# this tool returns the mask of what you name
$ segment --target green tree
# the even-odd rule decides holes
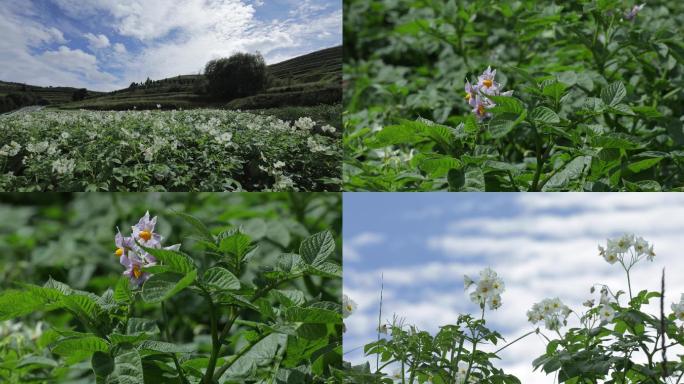
[[[208,81],[208,90],[211,95],[217,98],[227,99],[231,99],[253,95],[258,93],[264,89],[266,85],[268,77],[267,67],[261,54],[237,53],[228,58],[222,58],[208,62],[205,68],[205,74]]]

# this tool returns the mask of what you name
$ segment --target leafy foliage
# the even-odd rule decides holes
[[[344,182],[348,190],[391,191],[674,191],[684,187],[681,170],[684,141],[681,118],[682,106],[683,47],[679,38],[682,33],[682,3],[652,0],[633,16],[624,2],[591,0],[556,3],[529,1],[516,2],[443,0],[432,1],[354,0],[345,2],[344,32],[346,93]],[[465,80],[483,72],[489,66],[497,70],[497,80],[514,96],[492,96],[493,107],[485,105],[488,118],[475,119],[462,95]]]
[[[313,190],[339,190],[341,150],[338,135],[332,133],[336,129],[326,124],[318,124],[310,118],[302,116],[293,121],[283,121],[272,116],[220,110],[194,110],[196,111],[58,112],[37,111],[0,117],[0,191],[142,191],[149,190],[170,191]]]
[[[331,383],[331,368],[341,369],[342,330],[340,257],[336,243],[340,228],[340,195],[274,194],[219,194],[105,195],[101,194],[53,195],[4,195],[0,210],[19,219],[10,225],[31,228],[35,243],[24,249],[15,229],[0,225],[0,246],[8,256],[0,261],[0,271],[5,278],[0,284],[0,381],[11,383],[36,382],[41,383],[70,382],[79,376],[83,381],[103,383],[142,383],[155,382],[182,383],[286,382]],[[141,248],[158,261],[144,270],[152,275],[140,288],[121,275],[121,268],[112,254],[113,234],[148,206],[174,206],[174,210],[161,215],[158,230],[171,239],[182,239],[180,252],[149,247]],[[325,275],[295,252],[303,244],[325,244],[318,263],[338,267],[327,269]],[[60,260],[59,244],[69,243],[85,232],[91,233],[80,243],[86,262],[79,262],[79,252]],[[42,285],[24,280],[32,275],[38,282],[46,275],[55,275]],[[6,333],[3,327],[18,327],[23,331]],[[89,207],[89,213],[73,214],[82,207]],[[39,263],[41,253],[52,256]],[[30,205],[5,205],[9,201]],[[25,258],[25,251],[38,256]]]

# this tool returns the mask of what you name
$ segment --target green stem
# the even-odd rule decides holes
[[[519,337],[513,341],[507,344],[494,352],[495,355],[509,346],[526,337],[534,333],[536,333],[536,330],[533,330]]]
[[[212,349],[207,368],[205,375],[203,380],[205,384],[211,384],[213,379],[215,369],[218,356],[221,345],[220,344],[218,332],[217,327],[217,320],[216,313],[213,301],[208,291],[205,295],[208,301],[209,307],[210,322],[211,330],[212,345]]]

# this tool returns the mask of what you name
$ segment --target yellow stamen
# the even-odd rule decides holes
[[[478,114],[483,116],[485,113],[485,109],[483,105],[479,105],[477,109],[478,113]]]
[[[472,96],[471,95],[469,92],[466,92],[466,94],[465,98],[468,102],[470,100]]]
[[[493,81],[488,79],[487,80],[483,80],[483,85],[487,87],[488,88],[492,86],[493,85]]]
[[[133,274],[136,279],[141,277],[139,276],[141,276],[143,272],[141,271],[139,266],[138,265],[134,265],[133,268]]]
[[[118,256],[118,257],[122,256],[124,251],[123,248],[117,248],[115,252],[116,256]]]
[[[139,235],[140,238],[146,241],[150,240],[152,235],[151,232],[147,231],[141,231]]]

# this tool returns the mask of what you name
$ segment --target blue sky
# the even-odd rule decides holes
[[[342,41],[342,17],[341,0],[64,0],[2,0],[0,7],[0,80],[43,85],[59,85],[85,87],[96,90],[112,90],[128,86],[132,82],[144,81],[148,77],[156,79],[178,75],[198,73],[209,60],[238,52],[262,52],[268,64],[278,62],[323,48],[340,45]]]
[[[375,338],[381,274],[384,274],[383,320],[390,320],[395,313],[423,329],[434,331],[441,325],[452,323],[459,313],[479,313],[463,289],[463,274],[474,276],[487,265],[497,271],[506,284],[502,308],[487,313],[488,324],[510,340],[536,328],[527,322],[526,312],[533,304],[547,297],[558,297],[575,310],[582,310],[581,303],[593,297],[589,291],[591,284],[602,283],[618,289],[626,289],[625,273],[618,267],[607,263],[597,254],[597,246],[605,243],[605,238],[632,232],[655,244],[656,260],[638,265],[632,272],[636,289],[658,289],[660,269],[667,265],[669,302],[677,301],[684,290],[684,280],[676,274],[684,268],[684,260],[681,256],[681,234],[684,227],[684,194],[601,194],[547,193],[541,194],[451,193],[344,193],[344,290],[359,306],[358,312],[346,319],[345,359],[357,363],[365,362],[360,346]],[[518,376],[525,384],[542,384],[554,380],[541,373],[532,373],[531,361],[543,352],[545,344],[540,336],[533,336],[522,343],[518,343],[503,351],[499,366]]]

